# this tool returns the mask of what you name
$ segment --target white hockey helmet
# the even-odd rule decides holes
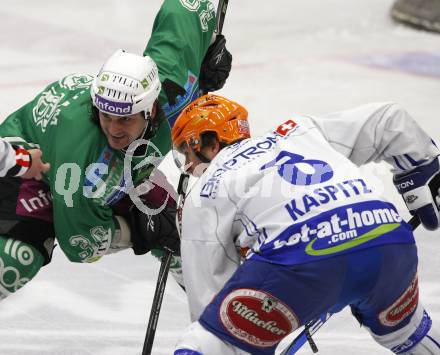
[[[135,114],[144,111],[146,119],[150,116],[154,103],[159,95],[161,88],[157,66],[151,58],[125,52],[120,48],[108,59],[94,79],[91,88],[91,95],[93,104],[99,111],[118,116],[125,116]]]

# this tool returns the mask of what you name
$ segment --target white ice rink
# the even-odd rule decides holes
[[[440,36],[410,29],[394,24],[388,15],[392,0],[231,0],[224,29],[234,60],[232,72],[226,86],[220,93],[248,106],[253,133],[259,133],[296,113],[321,114],[375,101],[395,101],[406,107],[435,140],[440,141]],[[0,304],[0,355],[138,355],[141,351],[159,265],[150,255],[136,257],[129,251],[106,257],[96,264],[72,264],[57,248],[52,263],[42,269],[33,281],[15,295]],[[82,0],[70,1],[0,0],[0,119],[28,101],[47,84],[73,72],[95,73],[107,57],[117,48],[142,53],[148,38],[153,20],[161,0]],[[390,353],[377,346],[346,311],[330,320],[315,339],[322,355],[365,355]],[[416,233],[419,249],[421,299],[436,323],[440,323],[440,232],[428,233],[420,228]],[[153,354],[171,354],[176,339],[189,322],[185,295],[171,278],[167,287],[155,342]],[[399,205],[404,215],[408,216],[382,165],[370,166],[382,182],[387,195]],[[306,347],[302,354],[311,353]]]

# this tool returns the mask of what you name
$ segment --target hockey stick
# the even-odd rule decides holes
[[[219,0],[216,12],[216,27],[213,34],[213,40],[215,37],[215,41],[212,42],[206,53],[202,63],[202,69],[204,64],[206,60],[211,61],[211,59],[215,59],[217,65],[219,61],[220,61],[224,54],[225,47],[222,48],[220,52],[218,52],[217,45],[215,44],[218,38],[222,33],[223,26],[228,6],[229,0]],[[208,89],[200,89],[200,95],[204,95],[208,94]],[[217,51],[215,57],[211,51],[211,47],[213,51]]]
[[[154,296],[152,305],[147,329],[142,352],[142,355],[150,355],[152,348],[158,320],[162,302],[171,261],[173,254],[171,250],[167,249],[165,253],[162,257],[161,264],[159,272]]]
[[[166,283],[172,257],[172,253],[171,250],[167,249],[165,254],[162,259],[155,292],[148,325],[143,348],[142,355],[150,355],[152,348],[156,329],[165,288]],[[221,34],[225,18],[229,0],[219,0],[217,11],[216,26],[216,30],[217,35]]]
[[[280,353],[280,355],[291,355],[296,354],[299,349],[307,342],[308,342],[313,352],[313,353],[317,353],[318,349],[312,337],[333,314],[331,313],[324,313],[317,319],[311,321],[306,324],[304,328],[298,336],[291,342],[287,348]],[[410,225],[413,231],[420,225],[420,220],[417,216],[413,216],[408,222]]]
[[[217,35],[220,35],[222,32],[224,22],[228,5],[229,1],[230,0],[219,0],[219,2],[217,10],[217,18],[216,31]]]

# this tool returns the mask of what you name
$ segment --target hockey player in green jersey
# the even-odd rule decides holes
[[[73,262],[93,262],[112,251],[132,246],[136,254],[143,254],[154,248],[166,246],[177,251],[179,242],[173,217],[174,212],[173,203],[162,188],[154,188],[143,198],[142,211],[132,206],[121,207],[129,192],[133,198],[134,188],[150,176],[156,161],[171,149],[170,125],[183,107],[198,96],[200,68],[210,73],[201,84],[206,89],[213,90],[222,86],[229,72],[231,57],[224,47],[226,41],[220,36],[213,41],[215,18],[214,5],[209,1],[165,0],[155,20],[151,37],[143,56],[117,51],[109,58],[95,77],[81,74],[70,75],[48,86],[33,100],[9,116],[0,127],[0,135],[13,144],[28,149],[39,146],[43,153],[43,160],[52,167],[44,176],[43,182],[6,177],[0,181],[0,297],[3,298],[16,291],[33,278],[42,266],[50,261],[55,240],[66,256]],[[212,60],[219,52],[226,53],[217,61]]]

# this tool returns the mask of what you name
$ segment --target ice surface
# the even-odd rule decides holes
[[[394,101],[403,105],[436,140],[440,143],[440,35],[417,31],[394,24],[387,16],[392,0],[297,0],[260,1],[242,0],[230,2],[224,29],[229,48],[234,57],[234,64],[228,84],[220,93],[248,106],[253,133],[260,133],[274,124],[300,113],[321,114],[375,101]],[[98,263],[81,265],[70,263],[57,248],[51,264],[43,268],[34,280],[18,293],[2,302],[0,316],[0,355],[133,355],[141,353],[144,336],[159,265],[151,256],[135,257],[130,251],[106,257]],[[73,72],[95,73],[110,54],[118,47],[139,53],[144,50],[160,0],[141,1],[95,0],[60,1],[2,0],[0,11],[0,119],[29,100],[47,84]],[[315,339],[322,355],[354,355],[389,354],[371,340],[365,330],[360,328],[347,311],[331,318]],[[421,229],[416,232],[419,247],[421,299],[435,321],[440,323],[440,232],[429,233]],[[173,344],[188,323],[185,295],[173,281],[169,279],[154,346],[154,354],[172,354]],[[384,165],[371,166],[382,183],[387,195],[404,211],[404,206],[394,191]],[[302,353],[312,353],[306,347]]]

